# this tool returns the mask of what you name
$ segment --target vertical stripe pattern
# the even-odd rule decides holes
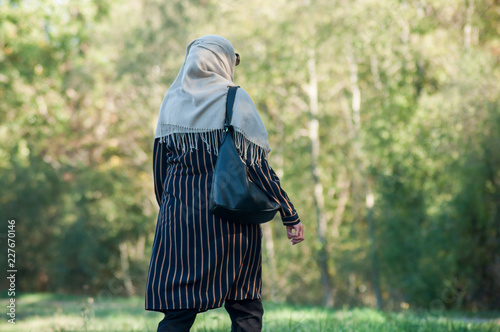
[[[225,299],[237,300],[261,298],[261,229],[259,225],[244,225],[218,218],[209,212],[208,201],[216,157],[208,151],[202,139],[197,138],[196,149],[184,151],[170,140],[162,143],[159,139],[155,139],[153,154],[153,164],[155,195],[160,208],[158,216],[147,280],[145,302],[146,310],[160,310],[193,308],[204,309],[216,308],[223,305]],[[250,176],[269,196],[281,205],[280,213],[284,225],[293,225],[300,221],[288,197],[281,187],[277,176],[264,159],[260,166],[250,164],[251,156],[248,160]]]

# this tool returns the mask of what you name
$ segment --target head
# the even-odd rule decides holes
[[[189,44],[186,51],[185,65],[186,67],[186,75],[194,75],[198,77],[210,76],[216,74],[225,78],[231,81],[234,79],[234,71],[240,60],[239,55],[234,52],[234,48],[228,40],[218,35],[206,35],[195,40]]]

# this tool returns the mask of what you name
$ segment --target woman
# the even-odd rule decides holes
[[[224,305],[231,318],[233,331],[260,331],[262,326],[261,279],[261,229],[259,225],[245,225],[218,218],[209,212],[208,201],[214,168],[224,125],[226,98],[229,86],[234,86],[233,82],[235,66],[239,64],[239,58],[229,41],[220,36],[208,35],[195,40],[187,46],[185,61],[175,81],[167,92],[161,105],[154,143],[154,174],[156,198],[160,207],[147,281],[146,298],[146,310],[162,311],[165,315],[158,327],[158,331],[189,331],[198,313]],[[237,90],[231,124],[235,130],[235,140],[239,153],[248,166],[250,177],[273,199],[281,205],[280,214],[292,244],[296,244],[304,240],[304,228],[292,204],[280,185],[279,179],[269,165],[267,159],[270,148],[265,127],[248,94],[242,89]]]

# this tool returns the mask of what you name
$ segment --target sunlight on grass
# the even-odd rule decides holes
[[[143,297],[123,298],[97,298],[82,296],[71,296],[52,294],[26,294],[18,297],[18,304],[16,308],[16,325],[1,322],[0,330],[7,332],[46,332],[91,331],[156,331],[158,323],[163,317],[161,313],[145,311],[143,307]],[[499,315],[491,312],[486,319],[463,318],[466,314],[453,313],[453,317],[438,316],[422,313],[416,314],[411,312],[399,313],[387,313],[367,308],[362,308],[335,310],[310,306],[296,306],[264,302],[265,309],[263,331],[272,332],[317,332],[391,332],[408,331],[431,332],[447,331],[500,332]],[[223,307],[198,315],[192,330],[196,332],[230,331],[230,319]],[[7,299],[0,299],[0,305],[7,304]]]

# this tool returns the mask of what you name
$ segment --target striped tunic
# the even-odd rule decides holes
[[[158,138],[154,141],[153,162],[155,193],[160,208],[156,228],[146,287],[145,302],[145,310],[159,310],[196,308],[202,310],[220,307],[226,299],[237,300],[261,298],[261,229],[259,225],[243,225],[219,218],[209,212],[208,201],[216,158],[214,154],[208,152],[205,143],[198,137],[195,149],[185,151],[170,141],[162,144]],[[261,166],[250,166],[248,162],[250,176],[269,196],[281,205],[280,213],[283,225],[295,225],[300,221],[296,211],[280,184],[279,179],[267,162],[263,160]]]

